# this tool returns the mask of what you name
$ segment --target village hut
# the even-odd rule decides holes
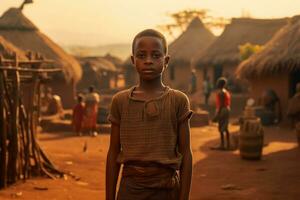
[[[26,54],[25,52],[19,49],[15,46],[6,40],[0,35],[0,56],[5,59],[13,59],[14,55],[15,54],[16,54],[18,59],[23,60],[28,60],[25,54]]]
[[[199,54],[196,59],[196,63],[198,74],[202,74],[202,77],[208,76],[215,83],[219,77],[224,76],[228,78],[229,80],[234,82],[235,77],[232,77],[238,65],[241,61],[239,50],[239,46],[248,43],[255,45],[263,45],[270,40],[275,33],[283,26],[286,24],[287,19],[263,19],[241,18],[233,18],[230,24],[226,26],[223,32],[203,53]],[[237,92],[241,88],[236,88],[235,88]]]
[[[280,100],[281,110],[283,119],[285,119],[286,115],[288,100],[295,94],[296,88],[296,84],[300,82],[300,16],[296,16],[291,19],[289,19],[287,24],[275,34],[273,38],[267,43],[262,51],[253,55],[248,59],[241,63],[237,69],[236,73],[239,78],[247,79],[250,83],[251,87],[250,94],[254,99],[258,100],[266,90],[274,90]]]
[[[76,59],[80,60],[79,61],[82,67],[83,71],[83,75],[77,86],[78,90],[82,91],[86,90],[89,86],[93,85],[97,90],[103,90],[115,88],[117,80],[118,72],[118,70],[114,64],[106,59],[102,57],[81,57]]]
[[[164,75],[164,79],[165,83],[173,87],[174,88],[182,90],[187,92],[189,88],[189,84],[187,84],[191,78],[192,69],[194,66],[194,60],[193,58],[204,50],[214,41],[216,37],[206,28],[200,19],[197,17],[191,21],[186,30],[174,41],[169,45],[169,53],[171,57],[169,65]]]
[[[120,58],[109,53],[108,53],[104,56],[103,57],[103,58],[114,64],[118,71],[121,71],[122,70],[123,60]]]
[[[9,8],[0,18],[0,35],[7,40],[23,51],[27,51],[38,52],[46,58],[54,61],[53,66],[57,67],[62,69],[62,72],[58,73],[55,75],[51,76],[52,78],[48,84],[52,89],[53,93],[61,96],[63,104],[65,108],[71,108],[74,103],[75,89],[76,83],[80,80],[82,72],[79,64],[73,57],[69,55],[60,47],[45,35],[39,31],[39,30],[22,12],[21,8]]]
[[[129,88],[130,87],[137,84],[138,82],[138,75],[135,68],[132,63],[131,58],[132,57],[128,57],[123,64],[123,70],[125,82],[125,87]]]
[[[123,88],[125,87],[125,83],[124,70],[123,65],[124,61],[120,58],[116,56],[112,55],[109,53],[107,53],[103,58],[111,62],[116,66],[117,72],[115,83],[115,88]]]

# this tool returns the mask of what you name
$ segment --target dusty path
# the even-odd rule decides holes
[[[217,144],[218,136],[215,125],[202,128],[192,128],[192,146],[194,157],[194,169],[192,191],[191,199],[207,200],[230,199],[263,199],[285,199],[289,200],[300,199],[300,148],[297,147],[295,135],[292,131],[283,130],[278,128],[266,128],[265,140],[268,145],[264,149],[264,155],[262,161],[249,161],[241,160],[237,151],[212,151],[208,148]],[[20,183],[0,192],[0,199],[49,200],[67,200],[71,199],[78,200],[94,200],[104,199],[105,167],[105,162],[109,139],[109,134],[103,134],[94,138],[86,136],[82,137],[75,137],[70,133],[58,133],[54,134],[40,134],[40,141],[41,145],[58,167],[66,171],[74,173],[77,177],[77,179],[69,177],[66,179],[51,180],[42,178],[30,180],[23,184]],[[84,143],[87,143],[87,152],[83,151]],[[237,127],[231,127],[232,131],[237,130]],[[228,190],[221,189],[223,186]]]

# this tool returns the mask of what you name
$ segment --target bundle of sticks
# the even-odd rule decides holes
[[[29,56],[29,59],[25,61],[19,61],[15,53],[13,59],[4,59],[0,54],[0,189],[21,180],[25,180],[34,176],[47,176],[53,178],[61,177],[65,174],[58,170],[50,160],[40,146],[37,140],[37,129],[39,121],[40,89],[42,82],[42,75],[62,70],[58,68],[53,68],[43,67],[44,63],[50,62],[38,56]],[[24,102],[25,95],[27,99],[27,105]],[[23,88],[29,88],[27,91]]]

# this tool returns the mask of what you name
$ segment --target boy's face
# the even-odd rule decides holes
[[[164,50],[163,42],[160,38],[148,36],[144,36],[137,39],[134,46],[134,52],[131,58],[132,60],[133,66],[134,64],[139,74],[140,78],[144,80],[152,80],[156,78],[161,76],[163,72],[169,61],[169,56],[165,55]]]

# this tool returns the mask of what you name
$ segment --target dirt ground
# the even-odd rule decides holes
[[[232,200],[236,199],[241,200],[247,199],[256,200],[293,200],[300,199],[300,148],[297,146],[295,133],[291,130],[283,129],[277,127],[265,128],[265,147],[263,151],[263,158],[259,161],[249,161],[240,159],[238,151],[213,151],[209,148],[218,144],[217,126],[211,125],[210,126],[199,128],[192,128],[191,132],[192,138],[193,161],[194,165],[191,199],[196,200],[219,200],[228,199]],[[84,137],[76,137],[71,133],[44,133],[39,136],[40,144],[55,164],[61,169],[68,172],[72,172],[76,177],[69,176],[64,179],[53,180],[44,178],[39,178],[26,181],[26,183],[21,183],[11,186],[7,189],[0,191],[0,200],[13,199],[36,200],[81,200],[85,199],[90,200],[95,200],[104,199],[105,195],[105,163],[109,140],[109,134],[101,134],[96,137],[82,136]],[[230,129],[233,132],[238,130],[238,126],[231,126]],[[85,145],[87,147],[85,152],[83,151]]]

